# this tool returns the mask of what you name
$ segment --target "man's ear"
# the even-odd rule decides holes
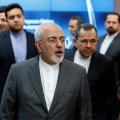
[[[77,48],[77,39],[74,39],[73,43],[76,48]]]
[[[41,52],[41,42],[39,41],[35,41],[35,45],[38,51]]]

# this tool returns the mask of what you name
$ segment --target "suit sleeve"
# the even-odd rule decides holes
[[[106,70],[106,74],[107,74],[105,79],[107,79],[107,83],[104,83],[104,85],[107,85],[103,87],[107,89],[105,90],[104,91],[105,95],[104,95],[107,102],[107,108],[106,106],[107,110],[107,116],[109,120],[116,120],[118,117],[118,108],[119,110],[118,106],[117,91],[117,85],[115,80],[115,76],[116,77],[114,73],[113,64],[111,64],[108,70],[107,72]]]
[[[80,116],[78,120],[92,120],[92,109],[91,96],[88,82],[86,74],[86,73],[84,70],[82,77],[80,94],[79,105],[80,106],[79,110]]]
[[[2,120],[16,120],[16,115],[17,115],[16,113],[17,109],[16,111],[17,105],[17,101],[16,86],[16,81],[15,76],[14,67],[12,66],[8,75],[8,76],[3,92],[1,103],[1,109],[0,107],[1,116]]]

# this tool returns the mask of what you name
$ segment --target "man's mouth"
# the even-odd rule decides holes
[[[56,51],[55,54],[57,57],[61,57],[63,55],[63,51]]]

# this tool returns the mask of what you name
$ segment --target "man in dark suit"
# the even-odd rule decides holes
[[[6,18],[5,13],[6,6],[0,6],[0,33],[4,31],[7,31],[9,28]]]
[[[107,56],[109,56],[113,59],[114,65],[114,72],[115,70],[116,79],[118,87],[118,97],[120,101],[120,35],[119,31],[120,25],[120,15],[118,13],[114,12],[112,13],[108,13],[106,17],[105,25],[107,32],[108,33],[99,37],[97,47],[97,51]]]
[[[91,93],[93,113],[93,120],[115,120],[118,118],[117,101],[117,88],[114,75],[112,69],[113,71],[112,61],[111,59],[103,55],[96,52],[95,53],[97,42],[97,33],[96,29],[93,25],[89,24],[82,24],[80,28],[79,26],[78,32],[76,32],[75,40],[74,44],[76,48],[75,48],[71,51],[67,53],[66,52],[65,58],[85,67],[87,72],[88,77],[88,81],[90,86]]]
[[[0,102],[1,100],[2,93],[4,86],[4,85],[6,81],[9,70],[12,64],[18,62],[22,61],[29,58],[33,57],[37,55],[37,51],[34,45],[35,44],[34,35],[31,33],[27,32],[23,29],[24,21],[23,10],[19,4],[10,4],[12,5],[8,5],[5,12],[6,14],[6,16],[10,30],[2,33],[0,35]]]
[[[35,41],[36,39],[35,45],[40,55],[36,57],[14,65],[11,67],[5,87],[3,93],[1,104],[1,114],[2,120],[92,120],[91,107],[91,100],[89,86],[86,77],[86,73],[84,68],[67,60],[63,59],[64,56],[65,40],[64,34],[61,28],[57,25],[53,23],[42,24],[36,29],[35,34]]]

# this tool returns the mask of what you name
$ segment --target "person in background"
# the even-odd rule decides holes
[[[69,30],[72,36],[74,36],[76,31],[77,31],[77,28],[83,23],[84,23],[83,19],[79,16],[74,16],[70,18],[69,23]]]
[[[118,87],[118,98],[120,102],[120,32],[119,34],[120,26],[120,15],[116,12],[111,12],[113,13],[109,13],[106,15],[105,26],[107,32],[106,34],[99,37],[97,47],[97,51],[104,55],[109,56],[111,57],[114,63],[114,70],[116,77],[116,79]]]
[[[39,56],[30,59],[20,63],[12,65],[7,80],[3,93],[1,104],[1,114],[2,120],[58,120],[92,120],[91,105],[91,99],[89,87],[88,82],[86,78],[86,73],[84,68],[76,64],[64,59],[65,39],[63,31],[60,26],[54,23],[45,23],[40,25],[39,25],[35,32],[35,45],[39,53]]]
[[[13,63],[17,63],[25,60],[32,57],[36,56],[38,53],[34,45],[35,43],[34,36],[33,34],[28,32],[23,29],[24,23],[24,18],[23,11],[22,7],[18,4],[16,3],[14,3],[7,6],[5,12],[6,18],[9,26],[9,30],[1,33],[0,36],[0,70],[0,102],[1,100],[2,93],[4,86],[4,85],[6,81],[8,73],[10,68]]]
[[[96,29],[93,25],[89,24],[82,24],[78,29],[78,30],[76,33],[75,38],[74,45],[76,49],[73,49],[65,54],[65,58],[86,68],[87,75],[91,93],[92,103],[93,120],[116,120],[118,117],[118,109],[117,90],[117,86],[115,81],[115,77],[113,71],[113,64],[111,58],[108,57],[103,55],[96,52],[96,47],[98,40],[98,34]]]
[[[74,37],[76,33],[78,27],[83,23],[84,23],[83,19],[79,16],[74,16],[70,18],[69,23],[69,31],[72,36],[72,43],[73,43],[70,48],[70,49],[75,48],[74,43]],[[70,50],[65,50],[68,51]]]
[[[6,6],[0,6],[0,33],[8,30],[9,28],[5,14],[5,12]]]

